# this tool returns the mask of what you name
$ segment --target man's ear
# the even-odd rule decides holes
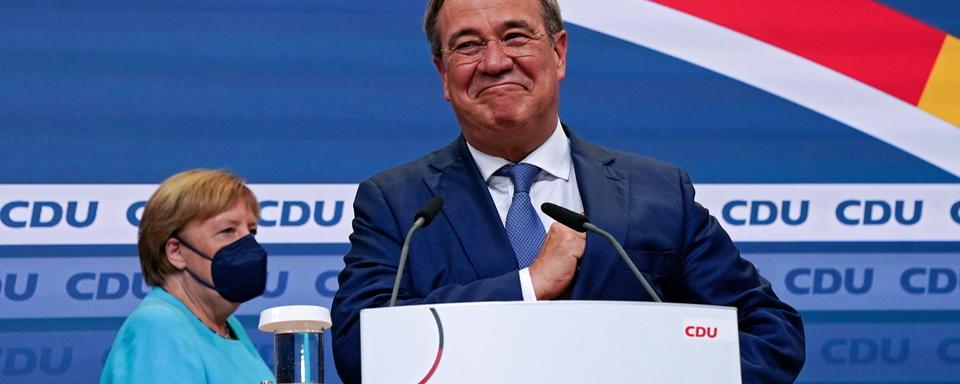
[[[181,242],[175,238],[169,238],[165,244],[165,252],[167,259],[173,266],[179,270],[183,270],[186,266],[185,256],[183,254],[185,248]]]
[[[442,56],[433,56],[433,62],[440,76],[443,87],[443,91],[445,100],[450,101],[450,96],[447,84],[446,77],[446,69],[443,62]]]
[[[557,57],[557,76],[558,80],[563,80],[565,77],[567,50],[568,39],[567,41],[567,33],[564,29],[555,34],[555,39],[553,49]]]

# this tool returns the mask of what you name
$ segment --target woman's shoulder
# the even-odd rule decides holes
[[[191,318],[175,303],[162,295],[166,294],[175,300],[177,299],[157,287],[141,301],[139,306],[128,316],[120,330],[121,334],[147,338],[156,337],[162,337],[166,339],[178,339],[182,341],[189,340],[188,335],[195,333]]]
[[[143,355],[151,356],[171,354],[178,355],[182,354],[189,355],[195,349],[197,337],[189,318],[174,304],[162,299],[158,300],[152,291],[127,318],[118,331],[113,348],[122,350],[130,354],[139,356]]]
[[[129,315],[124,324],[124,328],[129,328],[129,330],[139,330],[162,329],[167,334],[178,329],[189,329],[191,325],[190,320],[183,311],[174,304],[164,298],[155,290],[148,294],[136,309]]]
[[[205,369],[198,351],[188,318],[172,303],[152,300],[149,294],[127,318],[119,331],[106,361],[100,383],[159,382],[194,382],[205,376]]]

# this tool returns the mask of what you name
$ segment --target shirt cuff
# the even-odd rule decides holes
[[[519,277],[523,300],[533,302],[538,301],[535,291],[530,273],[529,268],[524,268],[519,271]]]

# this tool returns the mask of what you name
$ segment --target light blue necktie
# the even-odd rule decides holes
[[[509,176],[514,186],[514,193],[510,207],[507,214],[505,226],[508,237],[516,255],[520,268],[525,268],[531,265],[536,258],[546,235],[542,222],[531,202],[529,191],[541,170],[534,165],[523,163],[506,165],[496,172],[496,176]]]

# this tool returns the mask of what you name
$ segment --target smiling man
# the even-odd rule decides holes
[[[557,125],[559,82],[565,75],[567,36],[561,25],[546,26],[541,22],[539,5],[536,1],[522,2],[486,2],[452,1],[444,3],[432,24],[427,26],[434,55],[433,61],[443,81],[444,97],[452,104],[466,141],[480,152],[518,162],[546,141]]]
[[[450,102],[463,134],[449,145],[413,162],[383,172],[361,183],[355,201],[354,231],[333,305],[333,348],[338,371],[346,383],[360,382],[360,310],[388,304],[404,235],[419,208],[436,195],[446,199],[441,215],[412,242],[408,267],[400,285],[399,305],[479,301],[575,299],[580,300],[652,300],[606,240],[585,236],[555,222],[535,208],[548,201],[588,215],[599,227],[607,229],[619,240],[663,301],[733,306],[738,308],[742,375],[745,383],[782,383],[794,381],[804,362],[803,328],[798,312],[778,299],[770,285],[740,253],[716,220],[695,201],[692,185],[685,171],[649,158],[611,151],[580,139],[558,119],[559,84],[566,74],[567,37],[556,0],[429,0],[425,17],[425,29],[446,99]]]

